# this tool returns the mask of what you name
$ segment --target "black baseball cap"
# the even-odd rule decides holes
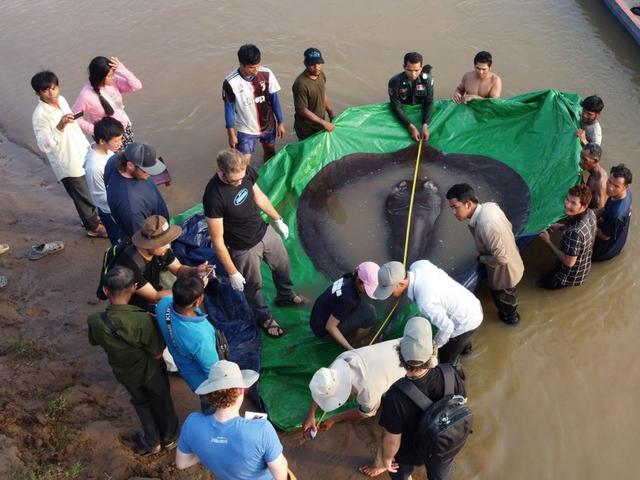
[[[156,150],[150,145],[140,142],[131,142],[120,154],[128,161],[132,163],[150,175],[157,175],[161,173],[166,169],[166,165],[161,161],[156,158]]]
[[[304,61],[305,65],[325,64],[325,62],[322,56],[320,51],[316,48],[310,47],[304,51]]]

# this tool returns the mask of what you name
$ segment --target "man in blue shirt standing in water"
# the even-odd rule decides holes
[[[632,173],[623,163],[611,168],[606,187],[607,199],[602,216],[598,219],[592,261],[602,261],[611,259],[620,253],[626,242],[629,229],[632,205],[632,193],[629,187],[632,181]]]

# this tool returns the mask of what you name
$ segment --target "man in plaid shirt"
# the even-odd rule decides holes
[[[591,260],[596,230],[596,217],[594,212],[588,208],[592,195],[591,191],[588,186],[583,184],[570,188],[564,203],[564,210],[567,218],[564,224],[552,224],[548,230],[541,233],[538,237],[547,244],[557,258],[557,263],[553,270],[542,277],[539,282],[540,286],[547,289],[557,289],[569,286],[577,286],[583,283],[591,269]],[[552,243],[549,232],[558,230],[564,230],[560,249]]]

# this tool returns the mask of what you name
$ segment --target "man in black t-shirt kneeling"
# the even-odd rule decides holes
[[[452,480],[454,463],[453,459],[447,462],[425,462],[416,450],[415,443],[417,428],[422,411],[398,386],[396,381],[383,398],[381,415],[378,423],[383,427],[382,454],[384,467],[362,467],[360,471],[369,476],[375,476],[387,470],[392,480],[408,479],[416,466],[425,464],[428,480]],[[437,362],[433,347],[431,324],[423,317],[413,317],[407,321],[398,349],[400,364],[406,371],[406,377],[423,393],[435,403],[444,397],[445,386],[443,372],[437,367]],[[455,370],[454,394],[467,397],[464,382],[459,373]]]
[[[208,183],[203,196],[203,206],[213,247],[218,257],[225,268],[233,288],[238,291],[244,291],[247,300],[251,306],[255,317],[267,335],[274,337],[282,336],[285,332],[273,318],[262,293],[261,261],[264,260],[272,271],[273,278],[277,293],[275,304],[281,306],[296,306],[306,304],[306,299],[294,292],[289,267],[289,259],[283,243],[276,231],[286,239],[288,235],[288,228],[267,197],[257,185],[258,174],[255,169],[247,165],[244,157],[237,149],[224,149],[217,156],[217,171]],[[266,224],[260,215],[261,210],[273,221],[272,225]]]

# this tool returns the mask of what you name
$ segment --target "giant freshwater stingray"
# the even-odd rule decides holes
[[[383,154],[359,153],[349,155],[328,164],[309,182],[299,199],[297,213],[298,229],[302,245],[316,268],[332,279],[352,270],[362,260],[372,260],[381,263],[391,260],[403,261],[403,257],[413,173],[417,154],[417,145],[396,152]],[[414,203],[409,241],[407,265],[418,259],[428,259],[447,272],[458,281],[471,289],[477,283],[478,273],[475,251],[470,233],[453,219],[445,195],[451,184],[466,182],[473,186],[481,202],[493,201],[499,204],[511,222],[516,236],[523,231],[527,223],[530,205],[530,193],[526,182],[508,165],[486,156],[461,154],[447,154],[428,146],[423,146]],[[364,208],[357,213],[357,219],[341,213],[340,197],[350,193],[347,189],[358,189],[359,182],[371,182],[358,190],[358,201]],[[385,247],[378,256],[383,258],[366,258],[367,242],[373,242]],[[386,184],[374,181],[377,176],[383,179],[397,177]],[[346,248],[345,238],[349,239],[350,248]]]

